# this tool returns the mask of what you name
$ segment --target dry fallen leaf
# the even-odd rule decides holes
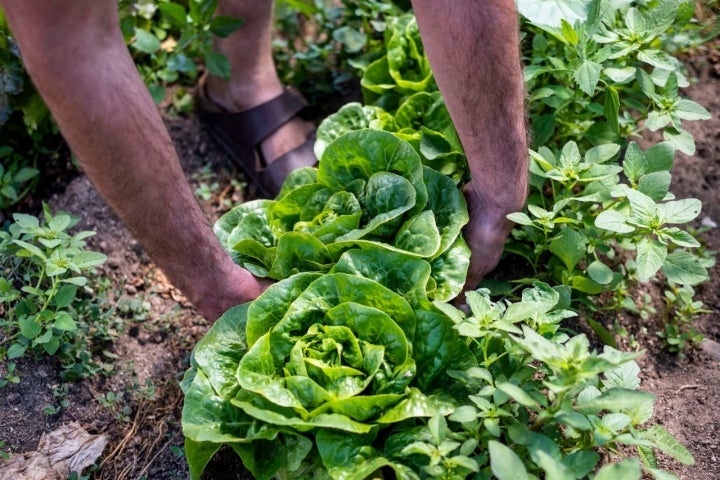
[[[36,451],[18,454],[12,454],[9,459],[4,462],[0,463],[0,479],[27,480],[66,480],[72,471],[80,473],[86,468],[95,463],[102,453],[108,441],[107,434],[93,435],[85,431],[77,421],[60,427],[54,431],[43,435],[40,439]]]

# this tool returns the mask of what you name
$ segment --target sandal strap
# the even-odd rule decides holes
[[[269,101],[247,110],[233,113],[225,112],[214,112],[204,111],[203,116],[230,135],[241,139],[248,144],[252,144],[256,149],[268,137],[279,128],[289,121],[309,104],[298,91],[291,87],[285,87],[283,93]],[[204,100],[208,100],[206,92]]]
[[[294,149],[278,157],[264,168],[258,172],[258,180],[266,194],[273,199],[278,193],[280,188],[290,173],[299,168],[317,166],[317,160],[314,155],[313,148],[315,140],[315,135],[313,134],[307,138],[305,142]]]

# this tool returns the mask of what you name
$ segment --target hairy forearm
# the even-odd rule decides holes
[[[196,304],[206,305],[213,295],[221,295],[229,289],[222,281],[247,279],[245,297],[239,296],[236,303],[254,298],[259,292],[250,274],[234,266],[214,236],[195,200],[178,162],[171,140],[159,114],[135,68],[120,35],[114,2],[85,2],[75,12],[58,19],[61,25],[76,28],[70,36],[64,28],[37,28],[31,22],[44,20],[19,7],[10,7],[8,18],[15,29],[27,69],[84,170],[99,191],[170,279]],[[210,312],[206,307],[203,313],[211,317],[222,312]],[[230,306],[224,299],[216,310]],[[28,1],[36,6],[42,1]],[[64,2],[53,2],[56,7]]]
[[[509,211],[519,210],[524,202],[527,185],[527,150],[525,126],[523,80],[520,68],[517,18],[514,0],[412,0],[425,47],[439,87],[455,124],[466,153],[471,171],[472,183],[487,208]]]

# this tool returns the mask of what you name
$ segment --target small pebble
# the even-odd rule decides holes
[[[709,339],[704,339],[702,343],[702,347],[704,352],[711,356],[714,360],[720,361],[720,343],[714,341]]]

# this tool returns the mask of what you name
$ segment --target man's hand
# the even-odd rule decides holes
[[[501,206],[495,205],[485,200],[471,182],[466,186],[464,191],[468,204],[470,221],[464,230],[465,238],[471,250],[470,265],[463,292],[457,299],[464,304],[464,292],[475,289],[482,278],[496,267],[499,261],[507,238],[514,224],[505,216],[521,208],[512,208],[525,202],[524,196],[520,196],[513,202]]]
[[[256,278],[248,271],[235,264],[229,256],[219,272],[208,271],[203,272],[207,278],[202,278],[202,273],[197,277],[198,287],[197,292],[190,292],[190,300],[202,316],[212,324],[226,311],[232,307],[255,299],[268,287],[273,283],[269,280]]]

